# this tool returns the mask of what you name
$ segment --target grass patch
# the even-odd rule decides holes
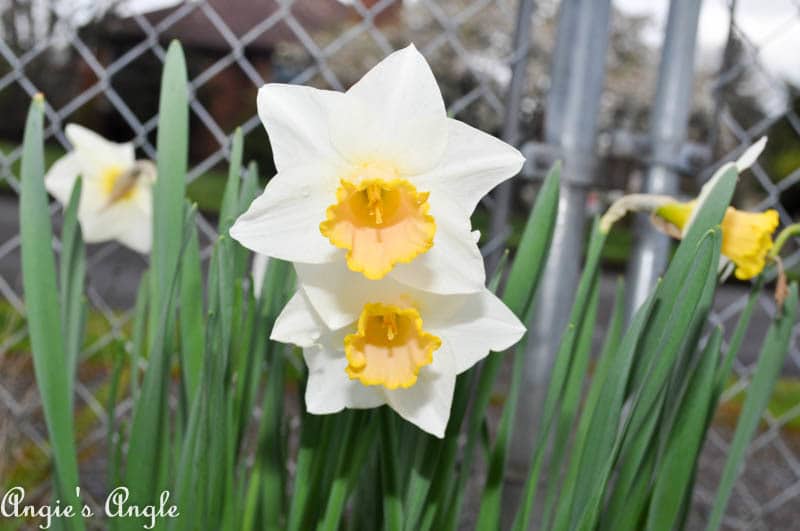
[[[25,318],[8,301],[2,300],[0,304],[0,343],[4,348],[4,356],[30,356],[30,342],[28,334],[24,332],[27,325]],[[84,349],[96,344],[113,331],[111,325],[103,314],[97,311],[89,310],[87,317],[86,330],[84,342]],[[109,346],[102,346],[92,355],[102,355],[110,351]],[[122,326],[121,334],[127,337],[130,333],[130,322]]]
[[[784,429],[800,432],[800,412],[796,408],[800,408],[800,378],[781,378],[777,382],[767,409],[772,417],[781,418],[795,410],[794,415],[785,422]],[[746,395],[747,388],[745,388],[720,405],[715,421],[733,427],[739,417]],[[728,388],[734,386],[739,380],[730,380]]]

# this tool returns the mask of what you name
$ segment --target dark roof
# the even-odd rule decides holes
[[[288,10],[287,18],[293,18],[309,34],[322,30],[335,31],[341,25],[358,17],[355,9],[336,0],[296,0],[287,9],[280,6],[284,3],[274,0],[207,0],[207,3],[235,36],[239,39],[267,19],[274,17],[277,22],[245,44],[249,50],[269,50],[278,42],[299,40],[280,13],[283,8]],[[174,22],[168,20],[178,12],[187,9],[187,5],[181,5],[148,13],[144,16],[151,25],[167,24],[166,28],[159,32],[159,40],[164,41],[179,39],[185,46],[215,50],[229,50],[231,46],[200,5],[193,5],[190,12]],[[138,22],[132,18],[110,18],[104,28],[110,38],[123,40],[142,37],[143,31]]]

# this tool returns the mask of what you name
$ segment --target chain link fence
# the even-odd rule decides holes
[[[786,80],[769,67],[769,61],[785,50],[788,42],[800,35],[800,2],[775,2],[776,15],[769,24],[755,24],[747,18],[755,3],[733,0],[727,4],[729,28],[718,71],[711,81],[712,123],[707,144],[715,158],[732,158],[761,136],[767,135],[769,148],[762,159],[741,178],[737,200],[752,209],[776,208],[784,225],[798,219],[800,171],[796,159],[800,142],[800,102],[797,91],[797,78]],[[799,326],[795,326],[789,354],[771,406],[764,414],[762,427],[750,446],[746,466],[736,486],[728,511],[726,522],[732,529],[791,529],[797,526],[800,501],[800,438],[797,430],[800,418],[800,402],[792,389],[800,371]],[[716,464],[724,459],[733,431],[718,422],[711,428],[701,464],[695,500],[699,507],[710,505],[719,475]],[[755,344],[749,352],[744,352],[734,364],[737,380],[724,395],[719,417],[723,417],[747,386],[754,368]],[[723,293],[711,317],[712,321],[731,328],[744,306],[746,293]],[[800,256],[796,241],[783,262],[790,271],[796,271]],[[760,311],[766,316],[774,315],[776,305],[766,292],[760,299]],[[757,322],[748,334],[759,338],[763,337],[765,327]]]
[[[177,3],[159,11],[140,11],[149,1],[132,0],[98,9],[97,3],[65,0],[0,0],[0,291],[4,299],[0,308],[0,476],[3,484],[25,485],[31,497],[48,495],[48,445],[28,351],[21,286],[18,222],[19,163],[26,102],[37,92],[45,93],[49,164],[69,147],[62,131],[68,122],[81,123],[116,141],[134,140],[142,157],[154,158],[159,73],[169,39],[180,38],[186,50],[192,92],[189,195],[202,209],[197,219],[203,257],[208,259],[216,236],[214,216],[220,198],[232,131],[239,125],[245,136],[245,155],[258,161],[264,178],[273,173],[268,139],[255,113],[256,88],[267,82],[295,83],[342,90],[388,53],[412,40],[430,61],[452,116],[507,138],[509,120],[514,120],[513,134],[532,157],[504,207],[500,196],[487,198],[473,218],[484,231],[483,248],[487,254],[504,245],[535,196],[536,178],[553,154],[545,139],[553,69],[559,3],[555,0],[295,0],[209,0]],[[714,24],[729,30],[718,55],[697,62],[684,161],[674,161],[681,191],[691,195],[719,164],[733,158],[760,135],[771,136],[763,161],[742,178],[736,202],[751,209],[777,208],[783,224],[797,218],[800,207],[800,98],[791,84],[764,59],[790,35],[800,33],[800,2],[776,0],[769,28],[752,24],[752,2],[707,0],[705,8],[725,15]],[[647,134],[658,64],[660,26],[615,5],[610,18],[607,50],[598,50],[606,66],[606,81],[599,102],[597,158],[581,209],[601,210],[608,195],[640,189],[651,160],[634,148]],[[112,242],[88,248],[87,296],[92,309],[75,392],[82,478],[89,497],[104,493],[107,382],[114,342],[129,337],[134,291],[147,259]],[[725,524],[729,529],[791,529],[800,519],[800,356],[796,333],[774,403],[750,449],[748,464],[736,487]],[[735,362],[736,380],[728,390],[701,460],[691,525],[701,527],[713,497],[735,421],[774,302],[765,294],[739,361]],[[745,304],[748,286],[728,284],[720,290],[712,320],[731,329]],[[619,255],[607,257],[608,281],[623,268],[633,239],[624,226],[617,237]],[[489,231],[491,216],[505,207],[509,222],[502,231]],[[784,264],[791,273],[798,270],[800,255],[796,245]],[[527,5],[534,8],[530,28],[516,20]],[[116,404],[116,417],[125,418],[131,410],[129,400]],[[512,98],[509,86],[518,77],[521,96]],[[54,203],[50,209],[56,227],[60,222],[60,207]]]

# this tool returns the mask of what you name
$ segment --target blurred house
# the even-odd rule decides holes
[[[172,39],[180,40],[185,50],[190,79],[200,76],[195,95],[210,120],[204,120],[192,112],[191,157],[198,161],[219,149],[219,133],[227,134],[254,114],[257,89],[262,82],[286,82],[312,64],[312,57],[306,56],[277,59],[284,47],[301,46],[308,39],[318,45],[362,19],[353,7],[336,1],[298,0],[286,7],[276,0],[210,0],[204,5],[182,5],[127,18],[109,17],[85,29],[86,38],[90,41],[101,64],[108,66],[123,57],[153,34],[157,34],[157,39],[165,48]],[[157,113],[157,100],[162,62],[149,51],[114,74],[111,83],[139,120],[145,122]],[[110,102],[99,105],[110,115],[98,128],[113,137],[125,138],[131,135]],[[83,62],[80,69],[81,85],[77,90],[85,90],[97,82],[93,71]],[[397,3],[377,16],[376,24],[390,24],[396,17],[401,3]],[[269,163],[269,152],[263,157],[253,154],[257,158]],[[215,122],[220,128],[211,130],[206,123]],[[378,0],[369,0],[362,2],[368,8]]]

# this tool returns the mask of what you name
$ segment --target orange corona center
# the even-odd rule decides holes
[[[120,166],[109,166],[103,170],[100,176],[100,184],[109,205],[116,202],[128,200],[133,198],[135,193],[135,180],[132,173],[124,171]]]
[[[387,180],[380,178],[367,178],[356,182],[342,178],[336,196],[337,201],[326,210],[326,220],[320,224],[320,231],[335,246],[347,250],[347,264],[351,270],[363,273],[368,279],[380,279],[392,270],[395,264],[409,262],[432,247],[436,226],[434,219],[429,213],[428,192],[419,192],[408,180],[397,178]],[[377,172],[368,169],[364,172],[370,176]]]
[[[346,336],[344,340],[345,352],[348,364],[345,370],[351,379],[357,379],[365,385],[382,385],[388,389],[407,388],[413,386],[417,381],[419,370],[433,361],[433,352],[441,346],[441,340],[436,336],[424,331],[421,317],[417,310],[378,303],[370,303],[365,305],[359,319],[357,332]]]

